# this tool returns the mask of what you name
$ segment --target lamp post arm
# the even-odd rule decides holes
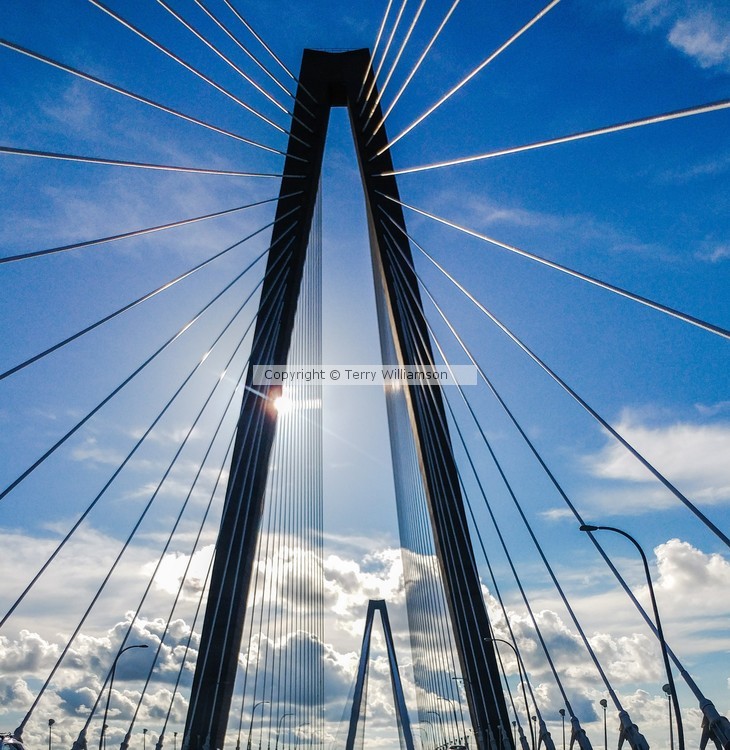
[[[675,712],[675,719],[677,726],[677,738],[679,750],[685,750],[683,724],[675,684],[669,659],[668,651],[657,604],[648,561],[643,549],[635,538],[623,530],[615,527],[605,526],[598,526],[598,530],[605,530],[614,532],[629,540],[637,550],[641,558],[644,569],[654,616],[663,660],[671,693],[671,697]]]
[[[486,638],[486,640],[503,643],[509,646],[515,654],[518,669],[518,673],[521,685],[525,707],[528,717],[528,726],[530,730],[532,745],[533,750],[537,750],[534,729],[529,719],[530,712],[525,685],[526,677],[523,671],[520,655],[515,646],[507,640],[499,638]],[[516,714],[516,718],[521,731],[521,727],[518,716]]]

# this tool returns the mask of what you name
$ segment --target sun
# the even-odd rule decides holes
[[[287,396],[283,395],[275,398],[273,403],[275,410],[281,415],[289,413],[293,408],[293,401]]]

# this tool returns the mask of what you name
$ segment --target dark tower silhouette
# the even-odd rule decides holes
[[[375,280],[382,348],[401,365],[433,364],[429,334],[421,316],[413,316],[407,325],[406,306],[423,310],[409,244],[400,232],[385,232],[381,217],[405,228],[401,206],[386,197],[399,198],[395,177],[378,176],[393,168],[389,151],[374,155],[388,143],[384,126],[372,139],[366,129],[367,116],[358,100],[366,76],[368,89],[373,79],[368,49],[336,53],[305,50],[268,263],[252,348],[251,364],[286,365],[309,235],[317,194],[330,109],[335,106],[348,107],[364,189]],[[185,750],[213,750],[223,746],[235,677],[277,414],[271,405],[279,390],[274,386],[254,386],[244,391],[230,474],[185,732]],[[404,389],[409,419],[417,451],[445,593],[477,745],[485,749],[497,738],[511,736],[487,614],[473,553],[440,388],[413,385]],[[272,292],[275,284],[284,284],[283,307]],[[372,115],[370,127],[382,118],[379,106]],[[250,368],[247,385],[252,386]]]

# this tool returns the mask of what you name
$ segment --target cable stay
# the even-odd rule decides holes
[[[169,723],[175,700],[178,694],[180,684],[191,648],[191,644],[204,599],[204,595],[209,589],[209,585],[215,556],[213,554],[209,563],[198,600],[195,613],[190,628],[187,640],[184,649],[183,655],[171,696],[162,729],[155,750],[162,750],[164,735]],[[220,482],[223,467],[216,481]],[[73,750],[77,750],[74,746]]]
[[[485,160],[497,157],[585,139],[597,136],[629,130],[645,126],[723,110],[730,108],[730,99],[724,99],[709,103],[676,110],[660,114],[632,120],[544,140],[470,156],[457,158],[445,161],[383,172],[378,176],[409,174]]]
[[[401,278],[396,279],[397,293],[398,300],[401,304],[401,308],[406,310],[407,314],[407,320],[408,326],[411,336],[417,336],[423,342],[420,332],[414,331],[414,325],[412,322],[415,315],[413,299],[414,293],[403,277],[402,267],[398,266]],[[519,726],[520,736],[522,744],[523,750],[529,750],[530,747],[534,748],[536,745],[532,725],[529,718],[529,712],[528,715],[527,724],[531,734],[532,740],[532,745],[528,744],[525,738],[521,723],[517,714],[509,683],[506,678],[506,674],[502,662],[501,656],[498,650],[496,650],[496,654],[501,667],[502,675],[512,708]],[[470,511],[473,514],[469,500],[465,493],[465,490],[460,473],[458,478],[464,496]],[[391,246],[392,234],[390,237],[386,237],[386,242],[388,246],[388,250],[393,258],[395,255]],[[529,705],[526,694],[524,692],[524,683],[521,679],[526,711],[529,711]],[[539,716],[539,709],[535,703],[535,709]],[[505,618],[511,630],[507,616],[505,611]],[[405,303],[402,301],[406,296],[410,298],[410,300],[406,299]],[[487,557],[487,563],[491,572],[491,567]],[[406,295],[404,290],[407,286],[408,295]],[[490,624],[490,631],[493,635],[493,631]],[[430,389],[428,395],[432,395]],[[389,235],[387,228],[385,232]],[[435,341],[436,346],[440,345]],[[420,315],[420,319],[425,321]],[[406,306],[404,309],[403,307],[404,303]],[[532,693],[532,689],[530,685],[530,689]],[[513,642],[514,640],[514,633],[513,635]],[[533,698],[534,703],[534,695]]]
[[[155,746],[155,750],[162,750],[164,743],[164,737],[172,712],[174,704],[184,672],[197,622],[205,595],[208,588],[214,557],[212,556],[199,594],[195,613],[189,629],[187,640],[183,648],[183,652],[163,724],[158,740]],[[77,740],[73,743],[72,750],[88,750],[87,736],[88,728],[109,682],[111,675],[111,669],[107,674],[100,690],[83,727],[79,733]],[[176,604],[183,590],[192,559],[192,553],[182,577],[176,598]],[[213,496],[221,480],[224,466],[222,466],[217,478]],[[202,532],[202,525],[196,540],[196,546]],[[193,548],[194,553],[198,546]],[[117,656],[121,653],[117,650]]]
[[[730,548],[730,538],[723,532],[678,489],[614,428],[584,400],[540,358],[505,325],[472,295],[418,244],[414,242],[416,246],[425,257],[434,265],[485,315],[537,364],[567,393],[605,429],[643,466],[702,522],[709,529]]]
[[[197,550],[212,504],[221,481],[232,446],[235,434],[232,434],[223,462],[222,462],[203,517],[199,525],[197,534],[190,551],[187,563],[181,577],[174,601],[169,614],[165,622],[165,628],[153,660],[153,668],[159,656],[160,650],[169,631],[169,626],[175,613],[185,586],[192,562],[193,556]],[[178,671],[166,717],[156,745],[156,750],[161,750],[164,742],[164,736],[180,681],[182,676],[200,608],[204,597],[213,561],[211,556],[207,574],[199,595],[195,615],[192,622],[180,667]],[[107,674],[94,702],[83,727],[71,750],[81,750],[87,747],[86,734],[110,679],[111,669]],[[117,656],[120,652],[121,645],[117,651]]]
[[[281,295],[278,300],[272,307],[273,322],[267,325],[266,341],[270,341],[271,337],[271,332],[275,329],[279,322],[285,297]],[[239,422],[237,430],[239,434],[240,432],[255,429],[259,435],[261,424],[261,413],[259,412],[255,425],[252,425],[250,419],[244,426]],[[235,479],[240,471],[241,464],[240,459],[235,465],[230,468],[229,475]],[[223,514],[225,514],[227,508],[231,497],[227,494],[224,505]],[[194,699],[188,709],[194,710],[196,703]],[[226,565],[230,562],[230,551],[228,549]],[[202,658],[204,663],[207,659],[207,654]],[[246,390],[251,391],[251,388],[247,385]]]
[[[268,253],[269,248],[267,248],[238,275],[233,281],[229,283],[187,323],[164,343],[80,420],[60,438],[38,459],[6,487],[0,494],[0,501],[4,498],[82,427],[87,422],[144,369],[165,349],[186,332],[214,302],[218,299],[240,278]]]
[[[9,256],[0,257],[0,264],[25,260],[87,247],[104,244],[122,239],[126,239],[191,224],[226,215],[250,208],[279,200],[278,197],[259,201],[245,205],[199,216],[191,218],[108,236],[66,245]]]
[[[180,394],[207,359],[212,350],[250,300],[261,286],[266,278],[266,274],[248,295],[240,307],[204,355],[189,372],[160,411],[138,439],[134,445],[117,467],[98,493],[56,547],[39,570],[33,577],[0,621],[0,628],[2,628],[61,551],[85,520],[109,488],[156,427]],[[255,315],[246,332],[256,319]]]
[[[363,129],[367,128],[397,67],[403,53],[409,41],[427,0],[421,0],[415,14],[393,62],[376,98],[371,107],[365,122]]]
[[[196,473],[189,490],[170,531],[136,609],[130,621],[119,648],[124,647],[138,619],[156,576],[172,543],[176,531],[179,525],[224,421],[242,381],[250,364],[250,355],[244,363],[235,385],[221,413],[220,418]],[[255,315],[247,326],[236,347],[229,358],[216,382],[187,432],[174,456],[153,493],[152,500],[157,496],[208,405],[215,394],[256,319]],[[159,643],[124,740],[121,747],[127,749],[137,716],[151,679],[170,621],[168,616],[164,633]],[[208,514],[215,493],[212,492],[203,522]],[[242,306],[228,325],[231,325],[244,306]],[[198,532],[198,540],[202,532],[202,524]],[[176,601],[182,588],[181,584]],[[280,293],[284,287],[279,287]],[[232,438],[228,448],[232,445]]]
[[[469,512],[472,523],[472,527],[477,536],[481,551],[488,569],[493,591],[499,603],[502,614],[509,633],[510,639],[507,643],[514,648],[519,677],[520,666],[526,680],[519,680],[522,684],[523,698],[529,726],[529,705],[525,691],[524,682],[526,682],[535,712],[539,722],[540,732],[538,747],[544,743],[546,750],[555,750],[555,746],[550,733],[547,729],[534,693],[532,682],[526,678],[527,672],[522,654],[520,649],[493,569],[488,556],[483,538],[477,523],[473,508],[460,472],[459,475],[460,484]],[[521,747],[525,750],[529,750],[530,746],[527,742],[516,709],[504,665],[499,650],[497,650],[504,682],[519,731]],[[460,438],[463,446],[463,438],[460,433]],[[452,407],[447,402],[450,412]],[[535,742],[533,737],[533,748]]]
[[[391,433],[391,445],[399,445],[397,469],[394,475],[399,526],[406,591],[407,610],[411,629],[411,646],[414,657],[413,669],[416,680],[419,715],[437,712],[439,697],[448,695],[454,687],[437,680],[436,673],[447,675],[457,672],[453,651],[453,643],[445,628],[447,607],[444,598],[441,578],[436,564],[433,540],[429,532],[424,495],[412,435],[408,432],[405,402],[400,398],[391,404],[391,409],[398,409],[397,415],[389,421]]]
[[[105,588],[118,564],[131,543],[148,512],[158,495],[162,484],[169,474],[192,432],[192,427],[179,447],[172,461],[167,468],[161,481],[145,506],[124,543],[81,619],[58,658],[47,679],[39,691],[31,707],[14,734],[18,738],[22,737],[23,731],[38,703],[48,687],[73,643]],[[122,642],[123,646],[131,630],[128,630]],[[196,417],[195,424],[202,414],[202,409]],[[139,613],[139,609],[134,617],[133,623]],[[151,586],[151,579],[148,586]]]
[[[443,320],[489,389],[513,424],[552,484],[580,525],[584,525],[585,521],[558,481],[491,381],[476,360],[451,323],[446,319]],[[668,653],[688,686],[694,694],[705,717],[706,729],[716,742],[724,746],[730,738],[730,725],[725,717],[721,716],[712,702],[702,692],[674,652],[667,646]],[[588,535],[599,553],[615,576],[653,633],[657,636],[657,630],[652,620],[596,538],[594,534],[590,533]],[[627,740],[638,739],[632,736],[632,728],[624,725],[623,730]],[[625,721],[624,715],[621,714],[622,725]],[[415,244],[414,239],[408,238]]]
[[[416,453],[406,405],[402,397],[388,399],[391,443],[400,447],[394,454],[395,460],[396,506],[398,514],[408,614],[410,624],[419,713],[421,717],[433,714],[440,716],[440,700],[449,700],[452,709],[455,734],[460,735],[457,743],[463,743],[465,735],[463,709],[460,704],[458,709],[448,696],[454,693],[455,687],[450,675],[458,673],[454,652],[454,642],[446,628],[447,610],[441,576],[438,568],[418,458]],[[470,647],[477,650],[484,645],[471,642]],[[430,463],[434,462],[431,451],[424,459]],[[446,564],[455,564],[450,555]],[[444,733],[441,741],[448,744]],[[434,739],[434,745],[441,744]],[[439,718],[439,725],[444,728]]]
[[[92,324],[13,367],[0,374],[0,381],[10,376],[95,329],[112,319],[165,291],[186,278],[192,275],[223,255],[229,252],[283,219],[289,216],[297,210],[296,206],[295,208],[247,236],[184,272],[171,280],[111,313]],[[4,496],[0,494],[0,500]]]
[[[183,450],[214,393],[222,381],[222,377],[218,377],[202,408],[198,412],[193,423],[175,453],[156,488],[137,519],[118,554],[109,569],[77,626],[69,638],[50,673],[37,695],[31,707],[14,734],[18,738],[22,737],[24,728],[57,671],[106,586],[121,559],[131,543],[158,495],[161,488]],[[120,648],[123,646],[139,613],[138,609]],[[231,286],[241,278],[242,274],[231,282]],[[245,336],[239,342],[236,352],[243,342]],[[253,320],[245,332],[248,333]],[[239,310],[233,318],[237,317]],[[151,578],[149,585],[153,582]]]
[[[383,67],[404,12],[407,5],[408,0],[403,0],[398,12],[393,26],[386,42],[380,61],[377,66],[364,98],[360,112],[360,117],[364,113],[376,84],[379,75]]]
[[[462,286],[442,268],[438,266],[441,271],[494,323],[559,385],[628,451],[662,484],[678,499],[723,542],[730,548],[730,538],[723,532],[706,516],[635,448],[614,428],[584,400],[519,338],[480,303]],[[435,263],[428,255],[427,257]]]
[[[388,0],[386,8],[381,20],[376,37],[362,81],[357,97],[358,102],[361,98],[365,87],[367,83],[368,76],[371,74],[374,76],[372,64],[378,49],[391,8],[392,8],[393,0]]]
[[[87,0],[93,5],[104,12],[125,27],[192,73],[219,92],[223,94],[250,113],[283,134],[289,134],[289,131],[282,127],[231,92],[217,83],[212,79],[163,45],[155,40],[136,26],[113,11],[99,0]],[[185,23],[179,15],[174,14],[181,22]],[[187,28],[191,29],[189,25],[185,24]]]
[[[668,315],[726,339],[730,339],[730,330],[726,329],[632,292],[553,261],[520,248],[480,233],[421,209],[415,207],[380,193],[401,206],[468,235],[571,276]]]
[[[442,578],[438,569],[433,539],[430,531],[423,487],[412,434],[409,429],[405,402],[400,398],[390,406],[399,412],[390,420],[391,444],[399,445],[397,470],[394,477],[396,485],[396,497],[409,622],[411,629],[411,647],[414,658],[413,669],[416,680],[419,715],[423,716],[438,712],[440,700],[452,700],[447,697],[455,688],[449,676],[458,673],[453,640],[447,629],[447,607],[444,597]],[[465,735],[463,709],[450,702],[453,714],[454,737],[459,736],[459,742],[464,742]]]
[[[461,385],[454,377],[459,394],[464,402],[495,467],[556,589],[581,638],[584,645],[619,714],[627,739],[634,750],[648,750],[648,746],[642,735],[635,730],[628,714],[624,709],[580,623],[575,612],[546,555],[490,443],[478,418]],[[450,414],[452,423],[457,431],[466,456],[501,544],[521,591],[522,588],[507,545],[488,499],[474,462],[447,394],[444,399]],[[422,288],[441,317],[456,336],[455,330],[441,307],[435,299],[421,277],[414,270]],[[451,367],[435,332],[424,315],[423,320],[442,359],[452,374]],[[390,232],[386,229],[393,243],[397,248]],[[523,597],[528,607],[526,595],[523,591]],[[505,620],[509,621],[505,611]],[[469,504],[468,495],[464,493]],[[541,458],[540,463],[545,464]]]
[[[395,473],[397,507],[406,587],[406,598],[411,634],[419,711],[421,716],[439,712],[439,700],[448,700],[455,687],[449,676],[457,673],[453,639],[446,629],[447,610],[441,576],[438,569],[418,460],[410,429],[405,400],[392,398],[390,408],[398,410],[389,421],[391,432],[391,444],[401,446],[397,452],[398,460]],[[463,709],[451,703],[455,733],[460,735],[458,742],[463,743],[465,735]],[[482,644],[471,643],[471,647],[478,649]],[[430,452],[426,459],[430,463],[433,458]],[[437,680],[437,674],[444,676]]]
[[[551,0],[544,8],[476,67],[464,78],[445,94],[432,106],[396,136],[390,140],[388,144],[375,153],[371,160],[382,154],[387,149],[400,140],[435,111],[488,65],[560,2],[560,0]]]
[[[312,101],[316,103],[316,99],[306,88],[302,86],[299,80],[281,60],[257,32],[253,28],[233,5],[229,0],[223,0],[225,4],[233,13],[244,26],[294,82],[309,96]],[[202,4],[200,0],[195,0],[196,4],[203,8]]]
[[[703,725],[703,733],[707,733],[720,746],[724,747],[730,739],[730,722],[718,712],[713,703],[704,695],[672,649],[666,644],[668,654],[697,700],[705,718]],[[516,419],[443,313],[437,305],[440,314],[466,354],[477,368],[480,375],[507,414],[580,525],[585,524],[583,519]],[[589,533],[591,541],[637,609],[652,632],[659,638],[657,627],[636,597],[626,581],[593,534]],[[609,689],[610,694],[619,711],[619,718],[621,722],[621,736],[636,750],[646,750],[646,741],[630,718],[625,709],[621,708],[614,693]],[[431,336],[435,335],[431,329]]]
[[[252,717],[260,706],[260,732],[268,732],[269,744],[282,728],[282,721],[295,715],[298,728],[306,725],[313,736],[321,736],[323,725],[312,696],[322,696],[324,680],[315,654],[323,635],[321,612],[323,589],[315,570],[322,558],[321,461],[321,433],[320,390],[287,382],[280,396],[290,406],[279,413],[269,464],[271,469],[266,482],[261,524],[251,555],[253,569],[252,584],[247,599],[246,632],[239,650],[243,655],[239,677],[241,701],[238,713],[238,734],[240,743],[245,715]],[[318,249],[321,242],[320,215],[317,210],[310,235],[310,252],[303,270],[300,301],[293,328],[288,365],[321,361],[321,263]],[[259,434],[262,410],[239,426],[239,435]],[[216,616],[224,619],[230,615],[230,603],[217,602]],[[227,549],[225,567],[236,564],[240,551]],[[237,473],[243,468],[240,461],[230,470]],[[276,718],[269,706],[278,708],[280,716]],[[305,601],[314,605],[303,608],[297,603]]]
[[[248,83],[264,96],[282,112],[290,116],[292,115],[288,110],[265,89],[248,75],[216,46],[211,43],[208,39],[197,30],[176,11],[164,0],[156,0],[160,5],[181,24],[193,34],[221,59],[225,62]],[[212,15],[204,8],[203,9],[212,19]]]
[[[90,82],[176,117],[268,152],[286,156],[285,152],[258,142],[191,116],[120,87],[36,52],[0,38],[0,46],[17,52]],[[300,157],[291,155],[289,157],[302,161]]]
[[[175,700],[178,694],[180,684],[191,648],[192,637],[196,631],[196,627],[204,599],[204,595],[208,591],[214,560],[215,558],[213,554],[209,563],[205,578],[201,587],[201,592],[197,602],[196,610],[192,621],[180,664],[163,724],[162,729],[154,750],[162,750],[166,730],[170,720]],[[217,484],[221,482],[223,465],[217,479]],[[73,750],[78,750],[74,746]],[[186,570],[189,570],[189,564]]]
[[[277,305],[271,308],[270,313],[261,329],[266,341],[273,346],[274,340],[273,334],[280,322],[280,317],[285,299],[284,295],[280,295]],[[240,435],[241,432],[247,433],[253,430],[256,435],[260,434],[262,415],[260,411],[252,424],[250,419],[245,425],[239,424],[238,430]],[[236,477],[241,468],[240,460],[232,469],[232,475]],[[228,550],[227,565],[230,561],[230,550]],[[226,497],[226,505],[229,501],[231,497]],[[257,595],[254,591],[254,601]],[[253,620],[250,626],[253,627]]]
[[[516,568],[508,547],[497,522],[492,512],[491,506],[484,495],[485,502],[502,547],[529,614],[547,660],[567,708],[572,718],[576,719],[558,672],[543,636]],[[482,486],[472,461],[471,455],[464,441],[463,443],[468,459],[477,479],[478,484],[481,490]],[[426,324],[430,334],[443,358],[443,351],[426,319],[422,318]],[[421,288],[429,297],[431,301],[435,303],[428,290],[424,285],[423,281],[414,270],[410,269],[416,274]],[[389,251],[394,255],[392,235],[388,232],[389,237],[388,246]],[[444,397],[453,421],[454,415],[447,397]],[[463,442],[463,436],[459,424],[454,423],[458,433]],[[590,744],[584,747],[588,750]],[[533,747],[535,746],[533,734]]]
[[[421,442],[426,452],[423,460],[433,465],[439,461],[443,462],[447,448],[439,441],[426,439]],[[476,567],[473,558],[467,559],[454,557],[454,550],[442,549],[440,554],[445,557],[444,565],[462,571],[466,576],[467,566],[476,572]],[[459,481],[449,475],[442,475],[438,476],[441,489],[435,489],[436,493],[440,491],[447,495],[452,495],[454,490],[451,485],[453,481]],[[482,693],[482,700],[496,700],[498,693],[501,689],[499,683],[495,683],[491,675],[489,681],[488,694]],[[470,633],[468,647],[473,653],[483,652],[487,645],[480,640],[475,641]],[[462,538],[468,538],[468,530],[466,524],[466,518],[459,518],[457,522],[463,525],[451,532]],[[433,417],[431,415],[426,426],[428,430],[434,434],[443,434],[443,424],[440,431],[433,421]],[[415,342],[412,349],[426,354],[423,343],[420,349]],[[401,313],[406,316],[406,322],[411,326],[406,310]],[[435,511],[438,516],[442,511],[437,507]],[[433,394],[429,392],[431,399],[435,398]],[[439,516],[441,523],[445,520]],[[386,234],[386,242],[390,241]],[[454,523],[456,518],[449,523]],[[461,606],[467,606],[464,602]],[[439,455],[435,455],[436,450]]]
[[[224,32],[229,39],[261,70],[291,99],[296,99],[295,95],[286,88],[257,57],[250,52],[250,51],[216,15],[199,0],[194,0],[196,4],[219,29]],[[266,91],[248,76],[237,66],[226,57],[223,57],[234,67],[237,72],[270,99],[270,95]],[[285,112],[291,116],[308,130],[312,132],[310,128],[303,123],[287,109],[276,100],[274,100],[276,105]],[[302,104],[303,109],[311,116],[314,114],[307,107]],[[162,4],[163,0],[157,0]]]
[[[372,134],[366,142],[366,147],[372,140],[379,131],[403,94],[441,33],[443,29],[461,0],[454,0],[452,5],[444,17],[436,31],[429,42],[424,49],[413,68],[407,77],[399,90],[375,127]]]
[[[54,152],[15,148],[6,146],[0,146],[0,153],[5,154],[70,161],[113,166],[119,166],[164,171],[190,173],[208,175],[215,175],[270,178],[282,178],[282,173],[265,173],[194,167],[179,166],[101,158],[95,157]],[[291,175],[295,178],[304,176]]]

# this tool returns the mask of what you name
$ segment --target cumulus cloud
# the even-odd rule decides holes
[[[694,61],[700,68],[707,69],[730,70],[730,12],[727,5],[716,0],[628,0],[625,15],[628,25],[645,32],[661,31],[670,45]]]
[[[172,686],[181,670],[190,631],[183,619],[170,622],[163,644],[161,638],[165,629],[164,620],[138,620],[133,625],[130,614],[102,636],[83,634],[77,637],[43,698],[42,706],[51,709],[61,731],[57,738],[67,736],[72,743],[95,705],[97,710],[95,722],[99,719],[100,702],[104,689],[104,679],[128,631],[130,644],[149,646],[146,650],[129,651],[118,663],[109,706],[110,740],[121,741],[126,726],[131,720],[141,700],[140,720],[162,720],[171,709],[171,721],[184,722],[187,706],[186,697],[181,693],[173,694]],[[66,635],[60,634],[52,642],[35,633],[22,630],[17,638],[2,637],[0,644],[0,718],[14,725],[34,701],[38,687],[58,658],[65,643]],[[181,683],[186,693],[189,688],[196,657],[198,639],[194,634],[185,664]],[[143,699],[141,689],[158,648],[159,652],[152,686]],[[32,743],[34,737],[41,736],[37,720],[28,725],[27,739]]]
[[[279,613],[296,615],[298,625],[267,633],[267,621],[242,648],[241,670],[259,663],[269,685],[273,684],[277,664],[307,662],[325,672],[325,736],[334,737],[356,669],[367,599],[387,598],[411,716],[417,717],[420,706],[443,706],[454,696],[415,687],[414,674],[435,684],[440,680],[450,683],[458,667],[418,663],[419,655],[408,652],[413,634],[402,611],[407,589],[418,592],[432,560],[409,561],[408,584],[404,585],[400,550],[390,547],[374,550],[366,539],[357,550],[332,549],[321,561],[291,540],[273,540],[268,554],[259,562],[258,571],[272,575],[273,587],[264,587],[255,597],[259,607],[281,598],[277,588],[290,572],[297,570],[302,582],[324,575],[326,604],[337,611],[327,618],[324,639],[305,628],[307,612],[303,602],[283,606]],[[627,607],[619,592],[611,596],[588,597],[584,608],[591,612],[586,628],[591,643],[612,682],[643,732],[664,721],[662,696],[643,692],[645,682],[659,684],[662,676],[655,638],[645,632],[636,633],[636,621],[617,623],[605,614]],[[172,685],[182,662],[191,624],[181,617],[168,624],[160,617],[137,619],[128,642],[149,644],[149,650],[121,663],[110,707],[114,720],[109,739],[121,740],[141,695],[140,691],[154,651],[160,646],[160,657],[150,689],[143,702],[137,726],[159,727],[173,699]],[[683,621],[688,609],[697,611],[701,602],[714,595],[715,607],[711,614],[727,616],[717,591],[728,590],[730,565],[719,555],[707,554],[678,539],[656,547],[657,589],[666,618],[665,626],[674,634],[680,625],[707,649],[717,648],[717,640],[705,639],[705,625],[696,615]],[[103,678],[132,620],[129,614],[105,632],[81,634],[43,702],[59,720],[59,735],[73,739],[102,689]],[[576,629],[552,606],[536,607],[536,618],[543,637],[557,665],[574,709],[585,724],[600,719],[594,712],[602,688]],[[27,628],[0,641],[1,693],[6,699],[0,713],[8,723],[30,705],[34,689],[27,687],[48,671],[63,646],[63,636],[47,637]],[[552,712],[562,701],[530,618],[516,607],[507,612],[541,710]],[[390,736],[394,728],[393,701],[380,623],[373,630],[369,688],[369,725],[376,737]],[[186,700],[198,647],[197,633],[186,661],[182,692],[174,698],[172,720],[180,729],[187,709]],[[170,555],[160,583],[171,591],[176,587],[187,559],[181,555]],[[497,637],[511,638],[496,601],[485,591]],[[513,686],[518,686],[516,664],[507,648],[503,655]],[[291,695],[293,705],[305,715],[312,694]],[[292,743],[304,729],[294,722],[284,732]],[[28,734],[43,740],[42,726],[34,728]],[[143,561],[136,570],[139,577],[149,575]],[[240,709],[240,679],[234,704]],[[203,551],[210,560],[211,549]],[[201,551],[200,568],[205,567]]]
[[[675,615],[694,620],[697,612],[701,611],[707,615],[716,614],[726,615],[730,607],[716,592],[730,590],[730,562],[724,557],[717,553],[708,554],[684,541],[674,538],[656,547],[655,552],[659,577],[656,586],[659,596],[665,595],[666,605],[674,611]]]
[[[161,590],[173,594],[178,592],[184,574],[185,576],[185,584],[183,594],[198,596],[203,588],[214,549],[214,545],[210,544],[193,553],[192,560],[190,555],[180,551],[171,552],[166,554],[160,564],[154,580],[154,585]],[[157,563],[149,562],[142,569],[142,575],[151,575]]]
[[[642,420],[639,414],[626,409],[615,426],[618,432],[654,466],[678,486],[693,500],[707,504],[726,503],[730,498],[730,463],[726,460],[730,453],[730,424],[724,422],[706,423],[679,421],[663,425],[652,425]],[[621,489],[603,494],[597,502],[607,503],[612,511],[627,511],[642,512],[650,508],[675,505],[676,501],[657,486],[654,477],[616,441],[608,438],[605,446],[597,452],[585,458],[585,466],[594,477],[632,484],[628,490]],[[637,488],[652,485],[649,493],[636,493]]]
[[[6,636],[0,636],[0,662],[4,674],[17,674],[26,675],[42,668],[48,668],[54,664],[60,652],[58,645],[49,643],[36,633],[23,629],[16,640],[10,641]]]

